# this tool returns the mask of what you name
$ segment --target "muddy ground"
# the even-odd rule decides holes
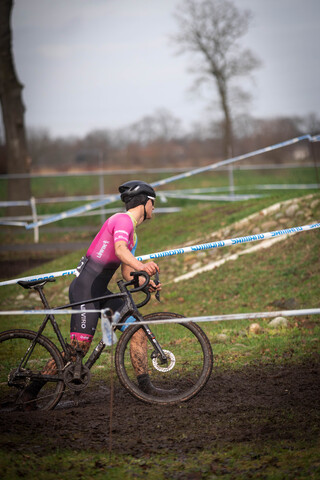
[[[105,382],[95,383],[94,378],[91,385],[80,397],[78,406],[74,405],[70,393],[65,395],[54,411],[44,413],[36,412],[6,414],[0,418],[1,446],[5,451],[33,452],[42,455],[63,449],[106,451],[111,444],[113,452],[138,456],[154,453],[176,452],[180,454],[196,452],[207,448],[212,450],[222,443],[251,442],[257,444],[273,440],[302,441],[319,437],[320,429],[320,355],[305,363],[294,365],[265,365],[247,366],[238,371],[214,369],[208,384],[198,396],[187,403],[169,407],[151,406],[134,399],[116,382],[115,386],[110,438],[110,391],[107,377]],[[2,264],[4,273],[18,274],[26,267],[19,261]]]
[[[116,382],[112,415],[112,450],[123,454],[142,455],[154,453],[176,452],[180,454],[196,452],[207,448],[211,449],[222,443],[252,442],[256,444],[272,440],[294,441],[309,440],[320,435],[320,357],[315,357],[306,364],[278,366],[270,365],[248,366],[239,371],[214,370],[208,384],[198,396],[189,402],[175,406],[164,407],[147,405],[135,399]],[[93,383],[80,397],[79,405],[75,406],[66,395],[52,412],[12,413],[1,418],[2,446],[5,450],[46,454],[59,449],[107,450],[110,445],[109,427],[110,423],[110,390],[106,383]]]

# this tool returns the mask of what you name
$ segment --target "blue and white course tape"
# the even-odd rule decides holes
[[[222,247],[229,246],[256,241],[260,241],[284,235],[288,235],[320,228],[320,223],[314,223],[314,224],[289,228],[275,231],[240,237],[202,244],[158,252],[136,257],[140,261],[151,260],[188,253],[207,250]],[[0,286],[15,284],[19,281],[29,281],[42,280],[75,274],[76,270],[75,268],[67,270],[31,276],[0,282]]]
[[[260,149],[222,161],[202,167],[155,182],[151,183],[154,188],[185,178],[210,170],[216,169],[222,166],[228,165],[239,161],[248,158],[277,149],[291,145],[304,140],[316,141],[320,135],[313,137],[308,134],[298,137]],[[81,214],[90,210],[98,208],[116,201],[120,199],[120,194],[108,196],[102,200],[97,201],[90,204],[72,209],[56,215],[51,216],[45,219],[34,222],[27,225],[25,229],[30,229],[61,220],[67,218]]]
[[[232,321],[251,319],[255,319],[272,318],[281,316],[286,317],[308,315],[320,315],[320,308],[313,308],[311,309],[290,310],[267,312],[258,312],[246,313],[230,314],[209,316],[187,317],[176,319],[178,318],[164,318],[160,320],[156,320],[152,321],[152,324],[181,323],[195,322],[193,323],[209,322]],[[59,310],[51,309],[49,310],[24,310],[0,311],[0,316],[17,315],[49,315],[83,313],[81,310]],[[112,326],[122,326],[126,323],[112,321]],[[85,312],[100,312],[102,318],[104,310],[88,310]],[[147,320],[139,322],[141,324],[150,324],[150,321]]]
[[[245,243],[264,240],[284,235],[296,233],[304,231],[312,230],[320,227],[320,223],[316,223],[314,224],[296,227],[275,231],[235,238],[213,242],[170,250],[149,254],[137,257],[138,261],[153,260],[159,258],[193,252],[207,250],[226,246],[230,246]]]

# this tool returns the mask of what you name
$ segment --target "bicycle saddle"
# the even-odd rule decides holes
[[[36,280],[24,281],[22,280],[17,282],[19,285],[26,289],[29,289],[35,287],[35,286],[44,285],[48,282],[52,282],[56,280],[53,278],[48,278],[46,279],[40,279]]]

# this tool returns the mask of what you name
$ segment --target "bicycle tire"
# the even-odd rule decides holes
[[[51,361],[52,366],[57,372],[61,372],[64,366],[63,359],[58,349],[47,337],[40,335],[30,356],[23,370],[25,376],[12,382],[14,385],[9,385],[9,376],[12,381],[14,372],[18,367],[29,346],[36,336],[36,332],[30,330],[19,329],[2,332],[0,335],[0,411],[5,412],[19,410],[23,411],[28,410],[50,410],[54,408],[59,401],[63,393],[65,386],[63,380],[58,380],[55,371],[52,375],[52,381],[48,380],[39,392],[37,398],[29,401],[23,398],[23,393],[25,389],[30,383],[33,375],[39,375],[44,367]]]
[[[150,354],[154,349],[149,340],[148,345],[148,371],[152,384],[157,388],[167,390],[169,394],[148,394],[140,390],[130,358],[130,342],[133,336],[142,326],[138,324],[128,327],[120,338],[115,352],[115,365],[117,374],[121,383],[128,392],[136,398],[145,402],[153,404],[171,405],[190,400],[200,392],[207,382],[211,374],[213,365],[213,355],[210,343],[206,335],[199,326],[191,322],[183,323],[176,322],[168,324],[154,324],[150,326],[157,340],[170,358],[167,371],[158,371],[159,368],[165,368],[153,363]],[[185,318],[183,316],[169,312],[160,312],[145,316],[144,319],[151,323],[157,320]],[[172,393],[172,389],[177,390]]]

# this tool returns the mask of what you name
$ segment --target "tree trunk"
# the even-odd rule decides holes
[[[17,77],[15,70],[12,52],[11,30],[10,23],[13,4],[13,0],[1,0],[0,5],[0,96],[6,143],[7,173],[10,174],[15,173],[22,174],[29,173],[30,165],[30,160],[28,156],[26,136],[24,122],[24,113],[25,109],[22,100],[22,86]],[[12,179],[8,180],[8,188],[7,197],[9,201],[25,200],[29,200],[31,196],[30,181],[29,177],[21,179]],[[7,210],[9,215],[13,215],[20,214],[25,212],[30,213],[30,207],[11,207]]]
[[[233,140],[232,123],[231,116],[228,104],[227,94],[226,87],[226,82],[223,80],[218,80],[218,88],[220,96],[221,105],[224,115],[224,155],[226,159],[233,157]]]

